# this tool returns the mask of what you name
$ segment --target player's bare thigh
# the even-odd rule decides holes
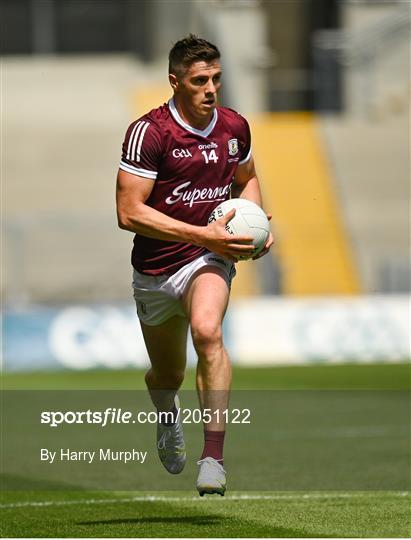
[[[178,316],[174,316],[159,325],[153,326],[144,324],[140,321],[141,327],[147,350],[153,370],[158,374],[167,378],[179,376],[184,376],[184,372],[186,363],[186,346],[187,340],[188,322],[185,317]]]
[[[182,299],[184,308],[190,323],[194,339],[197,333],[199,338],[210,336],[221,337],[221,329],[222,321],[228,305],[230,291],[226,280],[222,272],[218,267],[208,266],[202,268],[197,272],[193,276],[185,291]]]

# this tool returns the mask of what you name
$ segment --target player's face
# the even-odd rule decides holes
[[[221,79],[222,71],[220,62],[218,60],[208,63],[203,61],[195,62],[187,69],[183,75],[176,80],[174,89],[181,105],[192,116],[198,118],[209,118],[217,105],[217,98],[221,85]]]

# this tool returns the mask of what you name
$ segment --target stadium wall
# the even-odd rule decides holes
[[[227,346],[234,363],[244,365],[276,365],[345,362],[398,362],[411,358],[410,349],[409,318],[410,298],[407,294],[387,296],[287,298],[265,297],[233,302],[226,318],[224,330]],[[26,371],[68,369],[82,370],[96,368],[120,369],[127,367],[143,368],[148,365],[148,358],[134,309],[131,305],[81,305],[52,308],[36,306],[24,311],[5,310],[3,324],[3,367],[5,371]],[[196,357],[191,341],[188,345],[188,365],[195,365]]]

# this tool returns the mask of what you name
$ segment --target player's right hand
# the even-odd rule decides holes
[[[235,215],[236,210],[233,209],[222,217],[204,227],[204,237],[202,243],[202,245],[210,251],[220,255],[234,262],[238,262],[238,257],[253,252],[256,247],[252,244],[253,238],[249,236],[239,236],[233,235],[228,232],[226,227],[229,222]]]

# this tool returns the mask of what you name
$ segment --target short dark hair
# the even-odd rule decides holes
[[[204,39],[198,37],[191,33],[190,35],[176,42],[170,51],[169,56],[169,73],[177,74],[181,74],[183,68],[188,68],[193,63],[199,61],[211,62],[220,58],[220,52],[216,46]]]

